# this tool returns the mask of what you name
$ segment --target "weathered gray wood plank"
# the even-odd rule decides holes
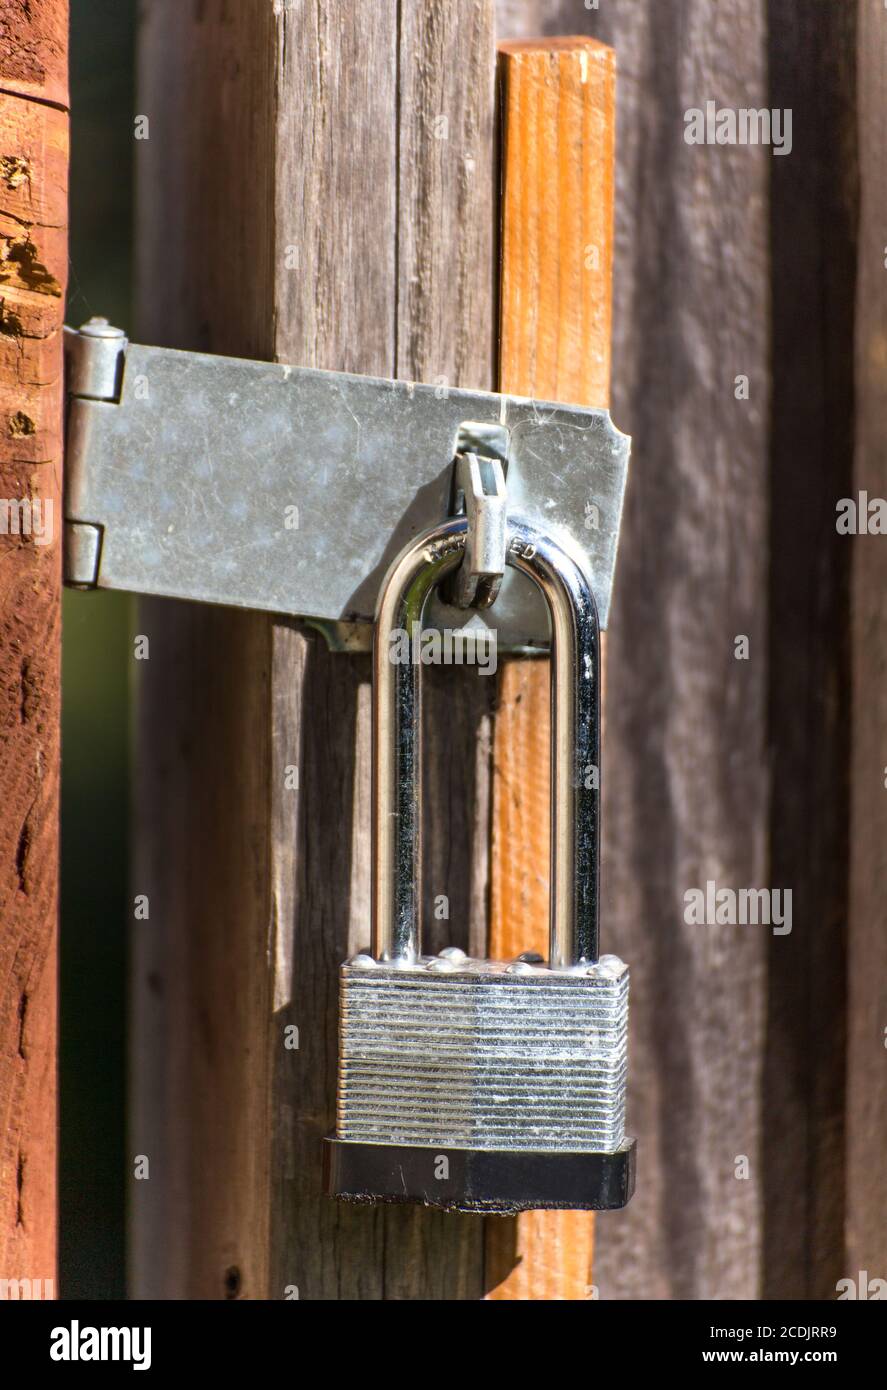
[[[279,1051],[275,1113],[288,1123],[286,1106],[292,1105],[291,1159],[280,1183],[273,1250],[277,1284],[296,1282],[307,1297],[467,1298],[481,1293],[481,1223],[418,1210],[354,1211],[327,1202],[320,1194],[316,1153],[321,1137],[333,1129],[336,1043],[336,968],[347,952],[369,941],[369,673],[366,661],[328,654],[319,642],[279,627],[275,634],[275,740],[279,764],[298,761],[293,751],[302,745],[299,808],[282,798],[275,817],[273,870],[282,959],[292,953],[291,984],[278,1020],[297,1022],[303,1042],[298,1053]],[[432,4],[402,6],[398,48],[389,51],[398,73],[386,90],[397,99],[385,189],[397,223],[386,239],[372,227],[372,247],[337,258],[325,277],[316,262],[306,266],[309,282],[329,278],[344,301],[361,301],[365,261],[382,252],[390,272],[378,312],[389,327],[383,353],[358,355],[347,320],[330,315],[317,365],[455,385],[492,385],[494,187],[492,6],[485,2]],[[442,938],[467,944],[478,864],[476,746],[491,695],[481,680],[455,682],[450,671],[429,682],[426,726],[426,919]],[[331,150],[337,231],[332,241],[346,248],[368,221],[357,168],[364,158],[358,129],[350,141],[340,135]],[[283,169],[306,167],[300,93],[314,68],[295,30],[286,36],[285,102],[278,131]],[[341,91],[316,124],[329,128],[349,119],[372,131],[382,115],[364,116],[359,93],[343,110]],[[289,358],[301,361],[311,338],[297,312],[290,321]],[[449,897],[450,923],[434,922],[433,898]],[[344,20],[354,43],[363,46],[362,25]],[[324,90],[335,91],[328,74],[321,79]]]
[[[628,1211],[598,1221],[594,1273],[602,1298],[750,1298],[761,1288],[762,1108],[766,942],[763,928],[690,926],[684,922],[684,893],[713,879],[726,888],[766,884],[767,500],[768,324],[767,195],[770,153],[759,147],[691,147],[684,142],[684,112],[715,96],[723,106],[763,106],[767,103],[764,4],[608,0],[596,13],[570,0],[500,0],[498,37],[587,32],[616,47],[619,78],[612,410],[618,424],[634,436],[634,458],[607,656],[608,709],[604,761],[604,946],[631,962],[633,1001],[629,1127],[639,1140],[638,1191]],[[734,638],[749,637],[750,660],[734,660]],[[734,378],[750,377],[750,400],[736,400]],[[750,1158],[750,1178],[735,1178],[737,1155]]]
[[[396,376],[449,386],[495,387],[496,222],[493,0],[423,0],[401,6],[397,328]],[[467,948],[485,940],[489,775],[488,724],[496,682],[471,669],[442,668],[426,671],[424,710],[424,924],[431,950],[452,943]],[[477,1217],[434,1214],[417,1208],[403,1208],[389,1214],[385,1293],[388,1298],[416,1298],[420,1289],[433,1289],[435,1297],[477,1298],[483,1293],[483,1221]],[[441,918],[434,905],[444,898],[449,917]]]
[[[497,211],[495,130],[493,5],[486,0],[451,0],[446,4],[419,3],[402,7],[400,98],[399,232],[396,376],[439,385],[493,388],[497,334],[495,249]],[[485,942],[489,776],[487,726],[496,682],[474,671],[431,667],[426,675],[425,720],[427,754],[424,767],[425,860],[424,917],[430,947]],[[435,915],[435,899],[448,899],[449,919]]]
[[[270,1254],[272,1297],[295,1285],[303,1298],[380,1299],[384,1292],[385,1213],[341,1207],[322,1196],[319,1158],[323,1136],[334,1127],[338,964],[367,936],[361,930],[369,886],[355,877],[354,862],[367,866],[368,822],[354,815],[369,808],[355,793],[365,777],[361,692],[369,678],[368,660],[330,654],[319,636],[285,623],[274,625],[272,794],[270,799],[274,950],[272,1123],[273,1221]],[[284,361],[390,376],[395,352],[396,269],[397,47],[396,5],[386,0],[369,13],[338,6],[296,6],[280,15],[277,128],[276,243],[277,355]],[[298,791],[284,791],[286,768],[298,767]],[[285,1028],[298,1028],[299,1050],[285,1048]]]

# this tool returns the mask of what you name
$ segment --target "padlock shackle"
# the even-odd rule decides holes
[[[528,575],[544,595],[551,619],[551,809],[549,965],[556,970],[596,961],[598,956],[600,699],[600,640],[598,615],[590,580],[581,562],[559,543],[519,518],[509,517],[508,564]],[[373,664],[372,845],[373,867],[373,956],[381,961],[412,963],[421,951],[421,665],[392,660],[392,638],[420,623],[429,594],[461,562],[467,538],[467,518],[457,516],[414,540],[393,563],[382,584],[376,611]]]
[[[600,770],[601,673],[599,616],[590,578],[582,562],[550,537],[518,519],[511,521],[507,562],[533,579],[547,601],[551,624],[551,819],[549,965],[554,970],[598,961],[599,950]]]

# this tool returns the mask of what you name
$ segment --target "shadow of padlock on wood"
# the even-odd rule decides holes
[[[530,956],[508,963],[471,959],[452,946],[433,958],[421,955],[421,664],[393,659],[393,638],[420,622],[429,596],[463,559],[469,523],[461,516],[436,527],[406,547],[386,574],[376,612],[373,667],[373,948],[341,966],[337,1130],[324,1144],[327,1193],[352,1202],[416,1202],[449,1210],[507,1215],[535,1208],[604,1210],[625,1206],[634,1191],[635,1142],[624,1135],[629,969],[615,955],[598,956],[600,800],[600,641],[598,615],[589,577],[580,556],[526,522],[509,516],[507,561],[534,581],[546,600],[551,620],[552,788],[550,941],[548,964]]]

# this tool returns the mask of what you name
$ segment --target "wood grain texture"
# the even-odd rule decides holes
[[[500,344],[500,389],[507,392],[596,406],[608,405],[612,287],[615,114],[615,54],[590,38],[504,44],[500,50],[503,140]],[[550,666],[548,660],[508,661],[502,670],[494,728],[494,793],[492,830],[490,955],[507,960],[528,949],[548,955],[550,788]],[[491,1299],[583,1299],[591,1296],[594,1217],[586,1212],[530,1212],[514,1220],[487,1222],[487,1283]]]
[[[858,163],[856,152],[856,5],[810,7],[799,0],[770,0],[768,57],[771,106],[793,111],[793,153],[773,161],[770,185],[770,285],[772,328],[771,493],[769,609],[772,800],[769,831],[771,880],[794,890],[792,936],[771,939],[767,965],[767,1041],[763,1080],[764,1145],[762,1291],[764,1298],[834,1298],[836,1281],[844,1272],[847,903],[850,757],[848,578],[852,543],[835,531],[835,502],[852,490],[854,391],[854,303],[857,259]]]
[[[131,1147],[133,1162],[147,1157],[150,1177],[131,1179],[130,1287],[135,1297],[262,1298],[267,1290],[270,1171],[270,1095],[268,942],[271,905],[269,828],[271,625],[265,616],[153,600],[140,603],[137,631],[150,640],[150,659],[139,664],[133,894],[148,894],[150,918],[132,922],[133,1008]],[[158,0],[143,7],[138,54],[138,113],[148,118],[149,139],[136,141],[138,338],[156,344],[267,358],[274,353],[274,71],[276,28],[271,6],[189,5]]]
[[[334,1128],[338,966],[348,953],[369,942],[369,662],[327,653],[321,643],[280,627],[275,637],[275,742],[279,763],[301,761],[299,804],[281,803],[273,834],[281,1024],[296,1023],[304,1040],[298,1052],[279,1050],[276,1090],[286,1166],[279,1169],[280,1199],[273,1251],[273,1285],[297,1284],[304,1298],[477,1298],[482,1286],[482,1225],[474,1218],[445,1216],[416,1208],[354,1210],[322,1197],[317,1154],[322,1136]],[[385,57],[365,66],[368,93],[343,102],[328,73],[322,82],[329,95],[315,113],[318,127],[340,130],[327,169],[337,191],[313,235],[325,240],[331,207],[339,225],[331,243],[340,250],[325,276],[312,258],[307,267],[309,283],[328,279],[336,294],[387,330],[385,338],[349,334],[346,322],[332,320],[322,357],[312,358],[310,324],[295,316],[289,357],[319,365],[450,385],[492,385],[494,276],[493,69],[492,7],[486,0],[439,4],[422,2],[387,8]],[[441,670],[426,678],[424,790],[426,938],[433,949],[486,932],[477,880],[484,870],[476,813],[483,808],[486,770],[475,754],[492,698],[485,680]],[[312,46],[286,16],[289,103],[283,108],[279,140],[293,166],[312,168],[317,155],[303,149],[302,90],[312,79]],[[350,71],[364,72],[367,16],[331,7],[353,52]],[[377,162],[369,189],[384,205],[370,216],[363,171],[369,159]],[[433,903],[442,894],[449,900],[449,921],[435,920]],[[387,121],[372,106],[382,95],[392,103]],[[376,133],[367,150],[365,130]]]
[[[62,397],[62,320],[67,267],[67,0],[44,0],[31,6],[0,3],[0,804],[0,1278],[42,1281],[43,1296],[51,1297],[56,1277],[58,795],[60,696]]]
[[[63,112],[68,108],[68,0],[12,0],[0,0],[0,88],[3,92],[57,105]]]
[[[767,525],[768,303],[767,197],[771,154],[763,148],[687,146],[683,113],[713,96],[724,106],[767,106],[764,4],[614,0],[591,12],[569,0],[526,0],[500,8],[500,38],[585,31],[616,47],[619,68],[612,410],[617,424],[633,436],[633,460],[608,642],[602,943],[631,964],[632,984],[628,1128],[638,1139],[638,1190],[627,1211],[598,1218],[594,1277],[602,1298],[744,1298],[760,1294],[765,933],[761,928],[689,926],[684,920],[684,893],[711,880],[733,889],[767,884]],[[734,638],[749,636],[750,661],[734,660]],[[735,377],[750,378],[750,400],[735,399]],[[750,1178],[735,1178],[737,1155],[750,1157]]]
[[[887,878],[887,623],[884,596],[887,591],[887,543],[882,535],[845,537],[852,550],[852,680],[853,684],[851,845],[848,962],[848,1029],[847,1116],[848,1158],[846,1266],[841,1274],[858,1282],[863,1269],[872,1277],[887,1278],[887,1186],[884,1175],[884,1156],[887,1145],[887,1086],[884,1079],[887,1055],[887,927],[885,901]],[[858,33],[859,125],[861,192],[856,340],[856,443],[853,492],[868,491],[870,497],[887,498],[887,467],[884,450],[884,421],[887,416],[887,237],[883,231],[887,225],[887,16],[876,0],[860,0]]]
[[[140,883],[152,900],[151,931],[136,927],[135,1151],[158,1154],[158,1183],[135,1184],[133,1278],[138,1293],[171,1296],[338,1298],[477,1298],[482,1288],[482,1224],[418,1211],[351,1209],[320,1196],[320,1138],[334,1127],[338,964],[369,935],[368,660],[330,653],[317,633],[261,617],[150,604],[141,620],[157,635],[141,695]],[[416,3],[231,5],[214,0],[192,8],[157,0],[147,6],[141,45],[141,107],[157,125],[140,153],[141,333],[157,341],[334,368],[483,387],[492,384],[494,219],[492,4],[485,0]],[[474,807],[484,805],[484,761],[476,752],[491,700],[483,680],[457,691],[448,673],[428,691],[428,895],[449,895],[451,939],[466,942],[484,898]],[[289,1027],[298,1028],[299,1048],[286,1048]]]

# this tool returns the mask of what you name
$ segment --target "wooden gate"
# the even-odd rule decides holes
[[[840,1278],[887,1271],[885,1029],[887,1025],[884,549],[879,534],[839,534],[839,501],[887,495],[879,426],[884,385],[887,20],[879,1],[731,0],[372,0],[372,4],[150,0],[141,6],[136,105],[151,130],[136,146],[138,299],[132,336],[155,344],[606,405],[635,445],[608,645],[604,791],[604,941],[633,967],[629,1129],[639,1140],[639,1189],[628,1211],[598,1218],[592,1271],[592,1221],[574,1216],[495,1223],[414,1209],[347,1209],[321,1197],[318,1152],[335,1100],[336,967],[369,933],[369,658],[330,651],[305,624],[166,601],[143,601],[137,622],[152,651],[138,673],[133,892],[149,896],[151,922],[132,922],[131,1148],[152,1170],[131,1192],[130,1292],[164,1298],[832,1298]],[[54,1279],[54,1115],[59,544],[6,528],[0,539],[3,806],[0,810],[0,1277]],[[431,669],[426,732],[426,910],[432,942],[507,953],[545,921],[545,664],[509,661],[496,684]],[[60,500],[60,327],[65,276],[66,4],[0,4],[0,281],[4,499]],[[792,891],[791,931],[688,922],[685,894],[707,886]],[[688,140],[688,118],[708,108],[790,113],[790,146]]]

